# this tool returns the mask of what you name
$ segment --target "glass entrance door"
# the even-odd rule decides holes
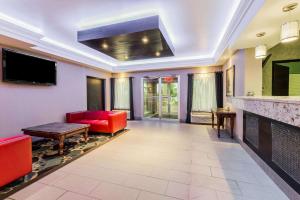
[[[167,76],[169,77],[151,78],[144,78],[143,84],[144,100],[144,118],[169,119],[178,119],[178,110],[179,106],[178,99],[178,77],[174,76]]]
[[[161,118],[170,119],[178,119],[178,78],[176,77],[164,77],[162,78],[161,79]]]
[[[144,117],[149,118],[159,118],[159,78],[144,78],[143,86],[144,96]]]

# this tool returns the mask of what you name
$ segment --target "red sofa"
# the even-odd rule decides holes
[[[114,133],[115,133],[123,129],[127,126],[127,113],[125,112],[102,111],[101,111],[84,111],[80,112],[66,113],[66,119],[67,123],[76,123],[87,124],[91,125],[89,131],[93,132],[110,133],[113,137]]]
[[[30,136],[20,135],[22,136],[18,136],[7,138],[0,138],[0,187],[5,185],[24,176],[32,171],[32,145]]]

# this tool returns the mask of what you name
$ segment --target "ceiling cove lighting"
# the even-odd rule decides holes
[[[266,57],[267,55],[267,49],[266,45],[260,45],[256,47],[255,50],[255,58],[258,59],[262,59]]]
[[[281,34],[280,39],[281,43],[285,43],[294,41],[298,39],[299,39],[299,22],[296,20],[291,20],[293,21],[289,21],[281,25]],[[282,11],[287,13],[292,11],[293,10],[297,7],[298,3],[290,3],[282,8]]]
[[[212,53],[213,57],[217,54],[218,48],[220,45],[225,36],[236,13],[239,8],[240,4],[241,4],[241,0],[237,0],[234,5],[230,8],[229,16],[226,20],[224,27],[223,25],[223,30],[222,30],[220,35],[218,39],[214,49]]]
[[[234,16],[238,10],[240,5],[242,1],[241,0],[237,0],[230,10],[231,10],[230,14],[227,19],[224,27],[219,37],[215,46],[215,47],[211,53],[199,56],[185,56],[169,58],[162,58],[150,59],[142,61],[129,61],[121,63],[117,66],[129,66],[134,65],[153,64],[158,64],[166,62],[181,62],[194,61],[192,62],[198,61],[200,62],[204,60],[213,60],[217,53],[218,48],[220,45],[234,17]],[[169,32],[167,20],[163,20],[164,13],[162,12],[158,12],[159,14],[157,15],[161,16],[168,31],[168,34],[172,42],[172,43],[176,44],[178,39],[179,38],[176,38],[172,32]],[[82,29],[85,26],[81,26]]]
[[[15,25],[25,29],[33,32],[38,34],[42,34],[44,32],[41,29],[29,24],[14,18],[9,16],[2,13],[0,13],[0,20],[2,20]]]
[[[144,11],[130,12],[129,14],[127,13],[117,15],[113,17],[101,17],[100,16],[101,20],[91,20],[82,22],[79,24],[78,25],[79,30],[83,30],[97,27],[102,26],[129,21],[138,19],[152,16],[159,15],[159,12],[156,10],[142,10]],[[102,19],[105,18],[105,20]]]
[[[160,58],[149,59],[141,61],[137,60],[138,61],[131,61],[123,62],[117,66],[129,66],[136,65],[153,64],[159,64],[167,62],[186,62],[191,61],[195,62],[200,61],[207,61],[207,59],[212,60],[213,60],[213,56],[212,58],[211,55],[205,55],[201,56],[186,56],[178,57],[170,59],[171,58],[164,58],[158,57]]]
[[[59,47],[63,49],[68,50],[72,52],[86,57],[94,60],[100,62],[113,66],[116,66],[116,64],[105,60],[100,58],[100,57],[89,54],[75,48],[64,44],[55,40],[45,37],[44,36],[41,40],[49,44]]]

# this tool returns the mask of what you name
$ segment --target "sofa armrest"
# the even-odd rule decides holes
[[[127,113],[125,112],[113,112],[115,113],[110,113],[108,116],[108,124],[110,128],[112,134],[113,133],[114,133],[125,128],[126,128],[127,124]]]
[[[70,113],[66,113],[66,122],[69,123],[73,123],[84,118],[84,113],[86,112],[74,112]]]
[[[9,183],[31,172],[32,170],[32,148],[31,137],[29,136],[21,135],[23,136],[15,137],[3,140],[0,143],[0,187]]]

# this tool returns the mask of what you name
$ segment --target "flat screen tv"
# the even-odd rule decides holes
[[[3,81],[6,82],[22,83],[29,84],[52,85],[56,85],[56,62],[24,54],[20,53],[10,50],[6,49],[2,49],[2,73]]]

